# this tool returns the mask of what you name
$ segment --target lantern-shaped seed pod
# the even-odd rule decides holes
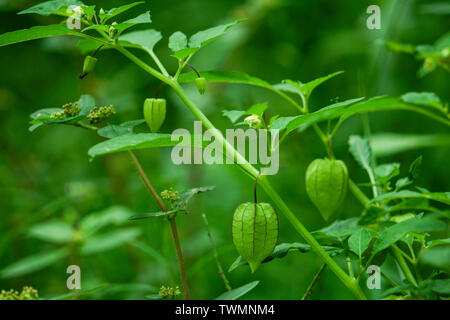
[[[276,245],[278,237],[278,217],[276,212],[270,203],[248,203],[244,203],[238,206],[234,213],[232,227],[233,244],[238,252],[249,264],[253,274],[263,260],[272,253]]]
[[[325,220],[328,221],[333,214],[337,213],[346,196],[348,185],[348,171],[344,162],[339,160],[321,159],[315,159],[308,167],[306,173],[306,190],[311,200],[318,209]]]
[[[93,71],[98,60],[97,59],[97,58],[90,56],[86,56],[84,61],[83,68],[83,74],[87,74]]]
[[[153,132],[157,132],[165,121],[166,113],[166,99],[158,99],[150,98],[145,100],[144,105],[144,117],[152,133]]]
[[[199,77],[195,79],[195,83],[198,90],[201,95],[203,95],[205,93],[206,89],[206,79],[203,77]]]

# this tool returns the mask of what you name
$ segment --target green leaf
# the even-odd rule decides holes
[[[29,131],[34,131],[38,127],[43,125],[54,124],[62,124],[73,123],[81,120],[85,118],[88,113],[93,109],[96,103],[95,99],[90,95],[86,94],[81,96],[80,98],[76,103],[80,109],[79,114],[73,117],[63,118],[65,119],[55,120],[51,119],[51,114],[56,111],[62,111],[62,108],[51,108],[43,109],[36,111],[29,116],[33,119],[29,123],[33,125],[29,129]]]
[[[372,156],[369,141],[356,135],[349,136],[349,150],[355,159],[358,164],[367,172],[372,182],[372,177],[374,177],[374,174],[372,166]]]
[[[254,281],[238,288],[226,292],[218,296],[215,300],[235,300],[239,298],[247,293],[256,287],[259,283],[259,281]]]
[[[67,300],[73,298],[79,297],[83,297],[97,292],[102,290],[110,286],[109,284],[103,284],[96,287],[88,289],[85,289],[77,290],[74,292],[69,293],[53,297],[48,298],[45,300]]]
[[[84,3],[80,1],[76,0],[51,0],[53,1],[48,1],[40,3],[32,7],[25,10],[19,12],[18,14],[39,14],[45,16],[51,15],[53,13],[63,7],[68,7],[72,5],[77,6],[84,6]]]
[[[187,44],[188,42],[187,38],[185,34],[179,31],[177,31],[170,36],[168,45],[170,49],[174,52],[176,52],[187,48]]]
[[[234,123],[238,120],[244,115],[246,114],[246,111],[236,110],[222,110],[222,115],[229,118],[232,123]]]
[[[224,35],[226,32],[228,30],[234,26],[246,20],[241,18],[241,20],[237,20],[231,23],[221,25],[198,32],[189,38],[189,48],[199,48],[203,47],[212,41]]]
[[[245,115],[251,115],[255,114],[261,117],[265,111],[268,107],[268,103],[258,103],[260,104],[255,104],[245,111],[237,110],[222,110],[222,115],[229,118],[230,120],[233,124],[238,120]]]
[[[132,216],[128,219],[131,220],[141,220],[151,218],[168,216],[175,213],[180,212],[180,210],[176,209],[177,210],[172,210],[164,212],[165,211],[148,213],[137,215]]]
[[[94,233],[106,227],[111,226],[119,226],[125,224],[130,216],[134,213],[126,207],[118,206],[113,206],[99,212],[92,213],[86,216],[80,221],[79,226],[80,229],[85,236],[89,236]]]
[[[83,37],[84,35],[76,31],[70,29],[64,24],[52,24],[54,25],[40,26],[36,26],[28,29],[24,29],[5,33],[0,35],[0,47],[17,43],[33,40],[56,36],[67,35],[71,35]]]
[[[410,111],[420,113],[444,124],[450,127],[450,121],[446,115],[439,114],[421,106],[404,103],[404,102],[397,98],[386,96],[378,96],[362,102],[363,98],[353,99],[337,103],[310,114],[302,115],[285,119],[281,117],[275,121],[277,129],[287,129],[287,134],[292,131],[307,123],[310,125],[322,121],[330,120],[341,117],[340,122],[344,121],[351,116],[360,113],[365,113],[379,111],[402,110]],[[280,94],[281,92],[278,88],[273,86],[262,80],[248,75],[244,73],[233,71],[202,71],[201,74],[209,82],[239,83],[253,85],[266,88]],[[181,83],[196,81],[197,75],[193,72],[181,74],[178,81]]]
[[[420,172],[423,157],[421,156],[420,156],[414,160],[411,164],[409,168],[409,178],[413,181],[419,178]]]
[[[109,125],[98,130],[97,133],[101,136],[107,138],[112,138],[120,136],[134,133],[133,131],[134,127],[146,122],[145,121],[144,119],[138,119],[140,120],[135,120],[126,122],[121,124],[122,125]]]
[[[447,239],[438,239],[432,240],[427,243],[427,248],[431,248],[438,245],[446,244],[450,244],[450,238],[445,238]]]
[[[372,235],[371,234],[367,229],[363,228],[361,228],[361,229],[352,234],[348,240],[349,249],[359,256],[360,260],[362,255],[366,250],[367,250],[372,239]]]
[[[387,228],[381,231],[379,236],[373,245],[373,249],[372,256],[379,252],[387,248],[399,240],[403,238],[406,233],[411,232],[423,232],[436,231],[445,229],[445,223],[436,219],[428,217],[417,216],[406,220]]]
[[[277,129],[282,130],[286,129],[285,135],[300,127],[305,128],[319,122],[336,118],[340,116],[346,112],[346,108],[359,102],[365,98],[355,98],[333,104],[323,108],[316,112],[298,116],[292,117],[280,117],[274,121],[271,127],[273,129]]]
[[[435,93],[429,92],[410,92],[401,96],[401,99],[405,102],[420,105],[422,105],[434,107],[443,111],[443,107],[442,103],[440,99]]]
[[[107,11],[103,14],[99,14],[100,19],[103,23],[120,14],[129,10],[138,5],[145,3],[145,1],[138,1],[140,2],[136,2],[129,4],[121,6],[122,7],[113,8]]]
[[[52,221],[48,222],[42,223],[30,227],[27,233],[30,237],[51,243],[62,244],[72,241],[73,237],[73,231],[72,227],[68,224],[64,222],[60,221]]]
[[[343,220],[338,220],[334,222],[330,225],[326,227],[316,231],[312,232],[312,233],[317,240],[331,240],[341,242],[345,240],[349,236],[361,229],[361,228],[358,224],[358,218],[354,217],[349,219]]]
[[[400,164],[398,163],[391,163],[389,164],[383,164],[376,167],[374,171],[376,180],[384,184],[386,183],[396,176],[400,174]]]
[[[202,71],[201,75],[209,82],[234,83],[247,84],[268,88],[269,90],[279,91],[265,81],[255,77],[253,77],[241,72],[233,71],[215,70],[213,71]],[[180,75],[179,79],[178,79],[180,83],[184,83],[193,82],[198,77],[195,72],[188,72]]]
[[[215,186],[207,186],[205,187],[200,187],[186,190],[179,193],[180,201],[179,199],[176,203],[175,201],[175,206],[178,210],[182,209],[186,209],[188,203],[192,197],[201,193],[203,193],[211,191],[215,189]]]
[[[65,248],[55,250],[36,254],[29,256],[10,265],[0,271],[0,278],[9,278],[13,277],[22,276],[45,268],[53,264],[69,255],[69,250]]]
[[[386,133],[371,134],[370,142],[373,152],[377,157],[390,156],[407,151],[428,147],[450,147],[450,135],[446,134],[408,134]]]
[[[377,197],[372,199],[371,202],[372,203],[380,201],[388,201],[398,199],[416,198],[420,198],[432,200],[440,202],[449,205],[450,203],[450,192],[438,192],[434,193],[430,192],[425,192],[421,193],[413,191],[407,190],[402,190],[400,191],[396,191],[383,194]]]
[[[32,120],[29,123],[33,125],[27,130],[33,131],[37,128],[43,125],[52,124],[62,124],[73,123],[84,119],[95,106],[95,99],[90,95],[86,94],[81,96],[79,100],[76,103],[80,109],[80,113],[74,117],[70,117],[58,120],[51,119],[51,113],[58,111],[62,111],[62,108],[51,108],[43,109],[33,112],[30,116]]]
[[[122,135],[100,143],[92,147],[88,152],[89,156],[94,159],[97,156],[124,151],[160,147],[170,147],[178,145],[194,145],[194,136],[191,136],[191,142],[179,141],[172,141],[172,135],[168,134],[148,133],[141,133],[139,134]]]
[[[118,32],[119,36],[119,38],[121,33],[128,29],[137,25],[144,24],[148,24],[152,22],[151,18],[150,11],[146,11],[148,12],[143,13],[136,17],[132,19],[127,20],[114,26],[114,27]]]
[[[436,280],[431,280],[432,284],[432,290],[435,292],[442,294],[450,294],[450,279],[440,279]],[[446,255],[448,256],[446,257],[450,259],[450,255]]]
[[[424,264],[429,265],[436,268],[445,270],[450,273],[450,267],[449,263],[450,259],[450,245],[442,245],[440,246],[436,246],[422,251],[419,257],[420,262]]]
[[[89,238],[86,241],[82,246],[80,251],[82,255],[88,255],[95,254],[107,251],[118,247],[122,245],[132,241],[138,237],[141,233],[141,231],[137,229],[133,228],[129,228],[110,232]]]
[[[271,254],[260,263],[266,263],[278,258],[282,258],[286,256],[290,252],[297,251],[301,253],[306,253],[311,251],[311,246],[307,244],[296,242],[298,243],[284,243],[277,245]],[[344,252],[344,250],[340,248],[328,246],[322,246],[323,249],[332,257],[340,254]],[[244,260],[240,255],[228,269],[228,273],[232,271],[238,267],[248,265],[248,262]]]
[[[124,34],[119,37],[119,43],[124,46],[128,44],[134,45],[134,46],[149,52],[153,51],[154,46],[163,38],[160,32],[153,29],[149,29],[145,30],[136,31]]]
[[[410,44],[404,44],[393,41],[386,41],[385,44],[386,47],[390,50],[394,52],[405,53],[410,54],[414,54],[415,52],[415,46]]]
[[[304,96],[309,97],[313,91],[316,87],[330,79],[335,77],[341,74],[345,71],[339,71],[329,75],[315,79],[306,83],[303,83],[299,81],[285,80],[282,82],[298,89]],[[284,86],[276,86],[281,90],[291,92],[297,92],[291,88]]]

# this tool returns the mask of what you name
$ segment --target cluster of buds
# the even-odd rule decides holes
[[[97,107],[93,108],[87,116],[87,119],[89,119],[91,124],[95,124],[103,122],[112,116],[116,113],[114,108],[111,104],[111,106]]]
[[[173,191],[172,186],[169,190],[165,190],[161,192],[161,197],[165,200],[172,202],[172,203],[176,201],[180,200],[180,198],[178,192],[179,191]]]
[[[80,112],[81,110],[79,106],[75,103],[69,103],[62,106],[63,111],[57,111],[51,114],[50,118],[54,120],[58,120],[77,116]]]
[[[21,293],[12,289],[7,291],[3,290],[0,293],[0,300],[36,300],[39,298],[37,290],[31,287],[25,286],[23,288]]]
[[[163,298],[170,298],[172,299],[181,294],[181,292],[179,286],[174,287],[164,286],[165,285],[161,286],[159,292],[159,296]]]

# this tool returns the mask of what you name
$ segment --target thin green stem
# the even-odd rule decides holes
[[[214,240],[211,233],[206,215],[203,213],[202,215],[206,228],[209,240],[210,240],[211,246],[218,270],[218,272],[224,283],[225,287],[227,291],[231,291],[232,289],[228,280],[224,272],[221,264],[219,258]]]
[[[184,61],[180,60],[179,61],[179,66],[174,77],[175,80],[177,80],[180,74],[184,68],[191,58],[192,58],[193,54],[190,54]]]
[[[370,201],[367,197],[358,187],[353,181],[354,180],[349,179],[349,186],[350,190],[353,194],[361,203],[364,207],[367,207],[369,205]]]
[[[346,261],[348,269],[348,271],[350,278],[355,279],[354,274],[352,263],[352,262],[349,256],[347,254],[346,259]]]
[[[413,285],[417,287],[418,286],[417,282],[407,264],[402,254],[401,255],[401,251],[395,244],[391,246],[391,250],[405,276]]]
[[[312,294],[312,290],[314,286],[318,281],[321,278],[319,278],[324,269],[325,269],[326,265],[324,262],[314,276],[307,288],[301,300],[305,300]]]
[[[202,122],[205,128],[212,129],[212,133],[215,138],[226,150],[226,154],[230,157],[250,176],[254,178],[258,175],[258,170],[249,163],[223,136],[214,126],[210,121],[194,103],[190,99],[179,84],[174,80],[165,76],[149,66],[144,62],[122,47],[116,44],[117,51],[118,50],[145,71],[163,81],[172,87],[191,112]],[[261,186],[272,199],[278,207],[302,237],[310,244],[312,248],[319,256],[330,268],[348,289],[359,299],[367,299],[361,289],[357,282],[349,277],[327,253],[316,240],[297,218],[273,188],[264,175],[258,179]]]
[[[154,50],[149,50],[147,51],[158,67],[162,73],[163,74],[168,77],[169,77],[169,74],[164,66],[156,55],[153,51]]]

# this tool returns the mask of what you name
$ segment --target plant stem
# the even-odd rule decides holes
[[[183,285],[185,299],[189,300],[189,293],[184,263],[177,229],[176,225],[175,218],[169,219],[172,235],[176,249],[177,253],[178,260],[180,268],[180,272]],[[156,201],[158,205],[162,211],[167,212],[168,209],[152,185],[149,179],[138,160],[133,151],[129,150],[129,153],[144,183],[149,191]]]
[[[352,264],[352,262],[349,256],[347,254],[346,261],[347,265],[350,278],[354,279],[355,278],[354,275]]]
[[[212,248],[214,257],[215,259],[218,270],[218,272],[222,279],[224,283],[225,287],[227,291],[231,291],[232,289],[228,280],[223,270],[221,263],[220,263],[217,251],[214,240],[211,234],[207,218],[205,214],[203,212],[202,216],[205,223],[206,228],[209,239],[211,243]]]
[[[169,75],[169,74],[162,63],[161,62],[153,51],[154,50],[149,50],[148,52],[151,57],[159,68],[162,73],[163,74],[168,77]]]
[[[226,154],[232,158],[250,177],[257,178],[258,170],[254,167],[230,144],[186,94],[178,82],[161,74],[124,48],[116,44],[116,49],[122,53],[133,62],[139,66],[145,71],[171,86],[188,108],[203,124],[206,129],[213,129],[212,134],[215,138],[226,150]],[[259,178],[260,184],[297,231],[308,243],[319,256],[330,268],[348,289],[359,299],[367,299],[357,282],[349,277],[339,266],[326,252],[311,234],[297,218],[273,188],[268,180],[263,176]]]
[[[128,151],[144,183],[149,191],[156,201],[161,210],[167,213],[168,209],[152,185],[142,167],[140,163],[136,157],[133,151],[130,150]]]
[[[403,254],[402,256],[401,251],[394,243],[391,248],[393,254],[397,261],[405,276],[413,285],[417,287],[418,286],[417,282],[414,277],[405,260],[404,259]]]
[[[190,299],[185,269],[183,257],[179,239],[177,228],[176,224],[175,217],[167,219],[169,220],[172,233],[177,253],[180,270],[183,286],[185,299],[188,300]]]
[[[353,181],[354,180],[349,179],[349,186],[350,190],[353,194],[361,203],[364,207],[367,207],[370,202],[370,201],[366,196],[358,187]]]
[[[313,287],[318,281],[321,278],[319,278],[323,270],[325,269],[326,265],[324,262],[314,276],[312,280],[308,286],[305,292],[305,293],[301,299],[301,300],[305,300],[311,295]]]

